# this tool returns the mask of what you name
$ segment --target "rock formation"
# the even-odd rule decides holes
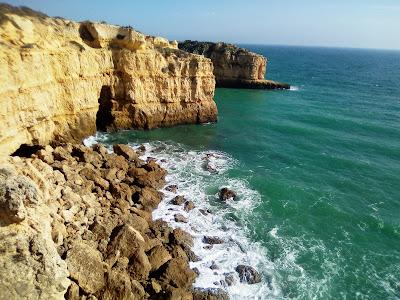
[[[288,89],[291,87],[287,84],[264,79],[267,66],[267,59],[261,55],[251,52],[246,49],[237,47],[235,45],[224,43],[200,42],[187,40],[178,44],[179,49],[192,53],[203,55],[212,60],[214,67],[214,74],[216,78],[216,87],[252,88],[250,89]]]
[[[157,190],[165,184],[166,171],[151,160],[146,162],[139,159],[135,151],[124,145],[114,145],[114,153],[109,153],[102,145],[95,145],[93,149],[80,145],[64,144],[39,150],[29,158],[9,157],[7,162],[0,171],[0,299],[93,299],[192,299],[192,286],[197,274],[189,268],[189,259],[194,259],[190,248],[193,244],[192,236],[180,229],[172,230],[165,221],[152,219],[151,211],[159,205],[163,195]]]
[[[177,49],[177,43],[158,37],[147,36],[129,27],[122,27],[100,23],[86,22],[78,23],[60,18],[50,18],[45,15],[26,8],[16,8],[6,4],[0,4],[0,121],[1,125],[0,138],[0,156],[12,153],[22,145],[45,145],[52,141],[79,141],[82,137],[96,133],[96,129],[107,130],[122,128],[151,128],[186,123],[196,123],[216,121],[217,109],[213,99],[215,83],[212,61],[200,55],[191,54]]]

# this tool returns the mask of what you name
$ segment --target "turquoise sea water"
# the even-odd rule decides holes
[[[227,288],[233,298],[354,299],[400,299],[400,52],[365,50],[259,46],[246,46],[252,50],[269,57],[268,78],[291,83],[295,88],[290,91],[272,91],[217,89],[215,98],[219,109],[219,119],[217,124],[194,125],[148,131],[127,131],[99,136],[104,143],[129,142],[134,144],[147,142],[156,157],[170,158],[169,170],[173,181],[181,182],[185,193],[197,200],[196,205],[207,204],[216,215],[210,222],[212,228],[219,228],[242,244],[243,260],[256,265],[263,275],[263,283],[252,290]],[[227,207],[215,201],[218,189],[225,184],[238,191],[239,200]],[[220,175],[201,171],[206,153],[214,153],[216,167],[221,169]],[[222,258],[214,259],[227,269],[235,267],[227,262],[237,257],[228,246]],[[200,286],[219,285],[208,281],[207,273],[199,281]]]

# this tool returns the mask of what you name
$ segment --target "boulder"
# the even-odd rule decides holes
[[[134,194],[132,200],[133,198],[134,203],[136,203],[141,204],[141,208],[142,210],[151,212],[152,211],[158,206],[162,198],[162,193],[153,188],[149,187],[144,187],[139,191]]]
[[[235,200],[237,196],[235,192],[225,187],[221,189],[220,188],[219,195],[219,199],[222,201],[226,201],[230,199],[231,199]]]
[[[182,205],[186,200],[184,196],[180,195],[176,196],[171,200],[172,205],[173,204],[174,205]]]
[[[29,179],[24,176],[15,176],[4,174],[6,172],[1,170],[3,174],[0,173],[0,223],[14,223],[23,221],[27,215],[27,206],[35,206],[38,202],[38,193],[36,187]]]
[[[195,207],[195,206],[194,202],[189,200],[190,201],[186,201],[184,205],[184,209],[187,213],[188,212],[194,209]]]
[[[113,149],[114,153],[115,153],[122,156],[128,160],[131,161],[137,160],[138,158],[138,156],[134,149],[133,150],[130,146],[123,144],[117,144],[113,146]]]
[[[175,214],[174,217],[175,222],[186,223],[188,222],[188,217],[187,219],[184,215],[180,214]]]
[[[164,189],[173,193],[176,193],[178,189],[178,186],[176,185],[170,185],[168,186]]]
[[[171,285],[178,288],[189,288],[193,283],[197,275],[194,271],[190,269],[188,262],[182,258],[173,258],[167,262],[164,266],[160,276],[160,281],[165,284]]]
[[[181,245],[184,247],[192,247],[193,245],[193,238],[190,234],[179,228],[177,228],[173,230],[171,235],[173,243],[177,245]]]
[[[257,271],[257,270],[250,266],[244,265],[238,265],[235,269],[239,276],[240,280],[240,282],[244,283],[253,284],[261,282],[261,276]]]
[[[129,258],[135,254],[138,250],[144,248],[145,241],[141,233],[132,227],[128,225],[124,225],[117,233],[114,239],[110,243],[108,247],[108,251],[109,255],[115,254],[119,253],[120,256]]]
[[[105,279],[104,275],[105,271],[105,268],[102,261],[102,257],[101,253],[97,250],[93,248],[82,242],[76,242],[67,253],[66,261],[71,278],[75,280],[82,289],[87,293],[95,293],[103,288],[105,284]]]
[[[151,271],[152,267],[147,256],[142,248],[140,248],[130,257],[129,261],[129,265],[128,269],[130,274],[132,278],[140,282],[144,282],[148,279],[150,271]]]
[[[151,265],[151,270],[152,272],[157,270],[165,263],[171,259],[172,259],[172,257],[168,251],[166,250],[164,246],[160,245],[158,245],[151,249],[148,255],[149,261]]]
[[[129,169],[129,165],[127,161],[123,156],[113,153],[108,155],[105,163],[105,167],[111,169],[111,168],[115,168],[119,170],[123,170],[127,171]]]

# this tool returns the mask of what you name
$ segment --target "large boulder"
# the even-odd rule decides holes
[[[181,258],[173,258],[166,263],[161,274],[160,279],[161,282],[168,285],[171,285],[178,288],[190,288],[194,281],[197,276],[195,272],[191,270],[188,263],[185,259]]]
[[[124,225],[119,231],[114,238],[110,243],[108,250],[109,255],[115,254],[119,253],[119,255],[129,258],[133,255],[140,249],[144,248],[145,241],[141,233],[133,227],[128,225]]]
[[[151,265],[151,271],[155,271],[158,270],[161,266],[172,258],[170,254],[165,248],[164,246],[160,245],[158,245],[151,249],[151,250],[148,255],[149,261]]]
[[[130,146],[123,144],[117,144],[113,146],[114,153],[115,153],[122,156],[128,160],[130,161],[134,161],[138,159],[138,156],[134,149],[133,150]]]
[[[103,288],[105,284],[105,266],[103,265],[101,253],[97,250],[82,242],[76,242],[72,247],[67,253],[66,261],[71,278],[75,280],[83,290],[87,293],[95,293]]]

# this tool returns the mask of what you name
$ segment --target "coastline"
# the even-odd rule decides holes
[[[67,144],[53,148],[49,146],[40,150],[29,158],[14,157],[9,160],[13,168],[1,169],[1,184],[6,193],[9,207],[2,206],[2,222],[8,222],[1,227],[2,245],[2,264],[7,266],[1,275],[1,282],[5,283],[7,274],[26,265],[40,273],[41,277],[33,282],[22,273],[12,281],[26,282],[24,290],[15,290],[10,285],[3,295],[11,299],[17,297],[31,297],[38,293],[43,297],[64,297],[64,292],[67,299],[77,299],[94,296],[99,299],[121,298],[132,299],[192,299],[202,299],[203,295],[219,295],[219,299],[228,299],[227,294],[221,290],[210,291],[191,289],[197,274],[189,268],[189,261],[197,258],[190,248],[193,244],[192,236],[180,229],[172,229],[166,221],[152,219],[152,213],[164,196],[157,190],[164,186],[166,171],[158,166],[153,159],[141,160],[133,149],[125,145],[114,145],[114,153],[109,153],[105,147],[97,144],[91,148],[80,145]],[[14,266],[9,265],[13,250],[24,254],[24,259]],[[14,244],[17,240],[20,248],[4,248],[8,244]],[[14,182],[19,182],[19,189],[13,188]]]

